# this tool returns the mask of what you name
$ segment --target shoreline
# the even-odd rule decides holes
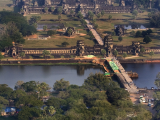
[[[91,59],[77,58],[79,59],[75,58],[77,59],[38,59],[40,60],[36,59],[35,60],[33,59],[29,59],[19,60],[15,60],[11,59],[7,61],[0,61],[0,65],[93,65],[96,63],[92,63],[94,62],[92,61],[96,59]],[[118,59],[120,63],[145,63],[143,64],[150,63],[160,63],[160,59]],[[100,58],[99,59],[100,61]]]

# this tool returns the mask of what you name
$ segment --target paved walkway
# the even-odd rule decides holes
[[[94,36],[97,41],[99,45],[103,45],[103,40],[102,39],[93,27],[93,25],[90,25],[92,24],[88,21],[90,20],[85,19],[86,23],[87,21],[87,26]]]
[[[125,70],[119,62],[119,61],[112,57],[110,57],[108,58],[113,60],[113,63],[114,61],[117,66],[118,66],[120,73],[116,73],[117,76],[123,85],[128,91],[130,93],[138,93],[138,89],[137,88],[134,84],[132,80],[128,75]]]

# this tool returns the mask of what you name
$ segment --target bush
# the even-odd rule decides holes
[[[148,34],[147,31],[142,31],[142,36],[144,37]]]
[[[119,41],[122,41],[123,39],[120,35],[118,38]]]
[[[114,32],[112,32],[112,36],[115,36],[117,34]]]
[[[143,40],[143,42],[147,43],[146,44],[152,41],[150,37],[146,35]]]
[[[141,31],[137,31],[135,37],[141,37],[141,33],[142,35]]]
[[[55,30],[49,30],[48,32],[47,30],[47,35],[51,36],[56,34],[58,32]]]
[[[132,30],[130,33],[130,35],[135,36],[135,31]]]
[[[154,32],[150,29],[146,31],[149,36],[150,34],[150,33]]]

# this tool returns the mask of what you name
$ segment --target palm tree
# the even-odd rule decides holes
[[[25,58],[25,53],[23,52],[21,52],[20,55],[22,57],[22,61],[24,56]]]
[[[43,55],[45,59],[47,55],[50,55],[49,51],[45,50],[44,50],[42,54],[43,54]]]
[[[47,30],[47,26],[45,26],[47,25],[43,26],[43,30],[46,31]]]

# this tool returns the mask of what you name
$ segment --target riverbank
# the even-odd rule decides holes
[[[22,59],[24,60],[20,59],[11,59],[0,61],[0,65],[79,65],[94,64],[94,62],[92,61],[99,60],[103,60],[99,58],[94,59],[94,58],[87,59],[89,58],[80,58],[72,59],[64,58],[62,59]],[[119,59],[119,62],[122,63],[160,63],[160,59]]]
[[[35,60],[33,59],[17,60],[9,59],[11,60],[1,61],[0,60],[0,65],[83,65],[94,64],[92,63],[93,59],[38,59],[40,60],[36,59]]]

